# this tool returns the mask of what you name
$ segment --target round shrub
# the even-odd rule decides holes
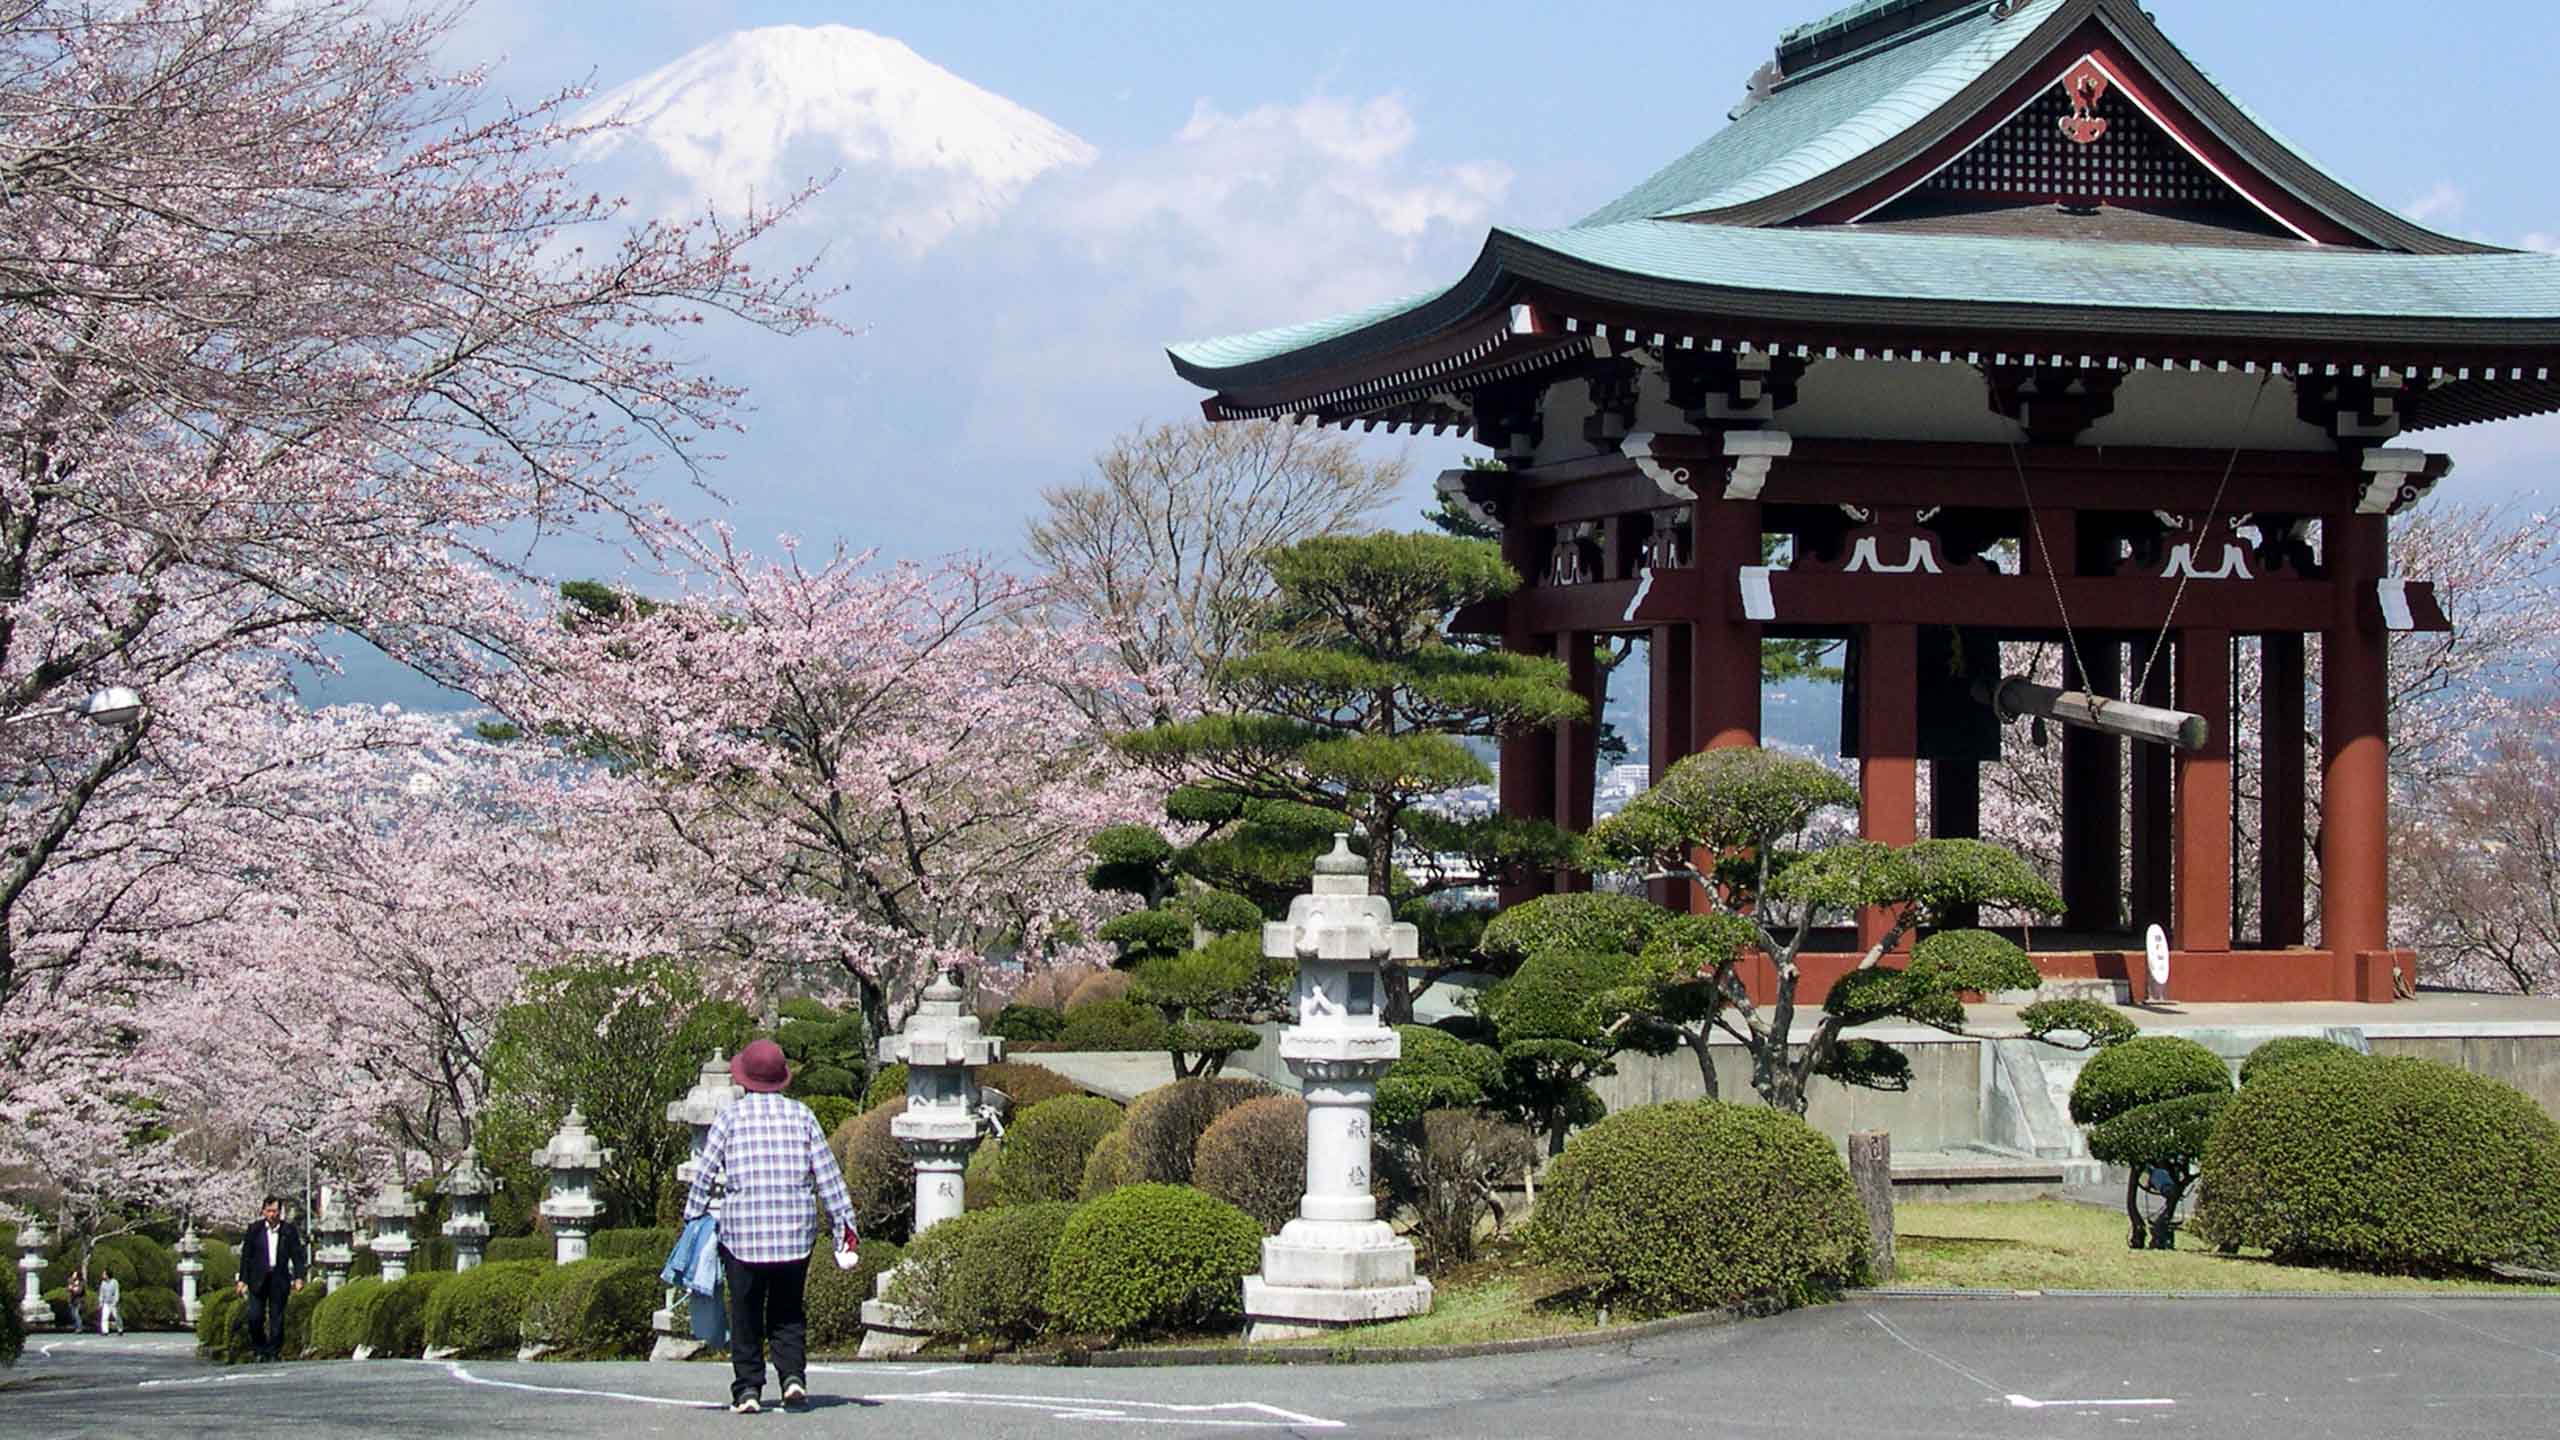
[[[436,1291],[455,1277],[455,1271],[420,1271],[384,1286],[369,1315],[362,1339],[370,1358],[421,1358],[425,1345],[425,1309]]]
[[[982,1088],[1001,1091],[1009,1103],[1011,1114],[1019,1114],[1050,1099],[1087,1093],[1083,1089],[1057,1071],[1036,1063],[1003,1061],[984,1066],[977,1079]]]
[[[912,1310],[935,1334],[954,1338],[1023,1339],[1042,1330],[1047,1320],[1041,1287],[1023,1285],[1024,1275],[1046,1275],[1060,1236],[1075,1211],[1074,1205],[1057,1203],[1010,1207],[967,1215],[935,1225],[908,1247],[905,1263],[891,1277],[889,1299]]]
[[[93,1296],[107,1274],[115,1275],[127,1297],[139,1286],[176,1290],[178,1279],[176,1270],[177,1258],[172,1247],[143,1235],[121,1235],[97,1242],[91,1253],[89,1284]]]
[[[1014,1003],[1004,1006],[987,1026],[988,1033],[1016,1042],[1036,1042],[1056,1039],[1064,1024],[1063,1012],[1042,1006]]]
[[[803,1102],[811,1111],[823,1133],[831,1134],[846,1120],[860,1113],[862,1105],[859,1099],[841,1095],[825,1094],[806,1097]]]
[[[1132,1182],[1127,1130],[1124,1125],[1099,1138],[1088,1156],[1077,1198],[1088,1202]]]
[[[199,1295],[203,1296],[230,1289],[238,1278],[238,1249],[230,1243],[208,1238],[204,1240],[204,1252],[201,1258],[206,1269],[199,1278]]]
[[[2291,1065],[2308,1061],[2361,1061],[2368,1058],[2364,1053],[2339,1042],[2316,1036],[2285,1036],[2270,1040],[2258,1046],[2243,1060],[2240,1071],[2240,1084],[2245,1087]]]
[[[662,1295],[657,1262],[593,1258],[543,1271],[528,1294],[524,1308],[521,1334],[525,1345],[541,1348],[546,1359],[591,1360],[644,1357],[652,1343],[651,1315]]]
[[[24,1323],[15,1304],[0,1302],[0,1368],[12,1367],[23,1350],[26,1333]],[[0,1243],[0,1256],[9,1253],[10,1246]],[[6,1301],[6,1296],[0,1296],[0,1301]]]
[[[2226,1094],[2233,1088],[2228,1067],[2212,1051],[2193,1041],[2171,1035],[2146,1035],[2099,1050],[2084,1064],[2071,1093],[2068,1110],[2073,1121],[2086,1126],[2102,1123],[2137,1107],[2189,1095]]]
[[[249,1352],[244,1298],[227,1288],[204,1297],[200,1305],[196,1329],[198,1354],[214,1363],[236,1363],[246,1358]]]
[[[326,1295],[316,1309],[311,1326],[310,1347],[315,1354],[330,1358],[345,1358],[364,1342],[372,1310],[387,1287],[376,1277],[351,1279]]]
[[[1192,1182],[1203,1191],[1233,1205],[1253,1217],[1267,1234],[1275,1233],[1295,1216],[1306,1187],[1307,1104],[1296,1095],[1274,1094],[1251,1099],[1224,1112],[1206,1129],[1196,1148]]]
[[[556,1253],[556,1242],[550,1234],[494,1237],[487,1242],[483,1258],[486,1263],[513,1263],[528,1262],[552,1264]]]
[[[2204,1191],[2193,1224],[2217,1244],[2263,1247],[2281,1259],[2391,1271],[2471,1270],[2504,1260],[2545,1267],[2560,1263],[2560,1125],[2513,1087],[2449,1066],[2411,1058],[2369,1058],[2356,1063],[2298,1062],[2264,1074],[2229,1103],[2204,1153]]]
[[[1057,1043],[1068,1051],[1122,1051],[1159,1049],[1164,1043],[1165,1022],[1159,1010],[1131,999],[1092,1001],[1069,1009]]]
[[[972,1153],[963,1171],[964,1210],[986,1209],[1003,1203],[999,1194],[1002,1148],[1001,1144],[981,1144]]]
[[[1468,1108],[1482,1104],[1488,1092],[1501,1082],[1503,1069],[1500,1053],[1492,1047],[1468,1041],[1436,1027],[1409,1025],[1396,1027],[1402,1052],[1378,1083],[1373,1119],[1380,1131],[1408,1130],[1429,1110],[1447,1108]]]
[[[813,1063],[793,1075],[793,1088],[799,1092],[795,1097],[806,1103],[821,1096],[850,1097],[859,1092],[863,1084],[863,1078],[847,1068],[835,1064]]]
[[[1765,1295],[1795,1304],[1821,1297],[1864,1278],[1869,1248],[1866,1217],[1843,1162],[1829,1141],[1791,1113],[1705,1100],[1649,1105],[1611,1115],[1573,1137],[1547,1172],[1529,1228],[1530,1251],[1541,1261],[1600,1279],[1601,1296],[1643,1313],[1669,1313],[1733,1305]]]
[[[2221,1112],[2231,1100],[2226,1093],[2198,1093],[2138,1106],[2092,1127],[2087,1142],[2092,1157],[2104,1163],[2138,1169],[2156,1167],[2175,1170],[2194,1165],[2204,1153]]]
[[[1102,970],[1085,977],[1069,992],[1060,1008],[1066,1018],[1071,1019],[1074,1011],[1085,1005],[1124,1000],[1134,979],[1126,972],[1115,970]]]
[[[859,1114],[836,1131],[831,1142],[865,1235],[902,1242],[910,1235],[914,1208],[914,1172],[912,1160],[890,1131],[892,1121],[906,1110],[903,1096]]]
[[[544,1275],[559,1267],[526,1261],[487,1263],[457,1275],[433,1291],[425,1305],[425,1348],[468,1358],[514,1357],[521,1345],[525,1311],[533,1289]]]
[[[324,1296],[317,1285],[307,1285],[302,1290],[292,1293],[285,1306],[281,1353],[287,1359],[306,1358],[309,1349],[310,1320]]]
[[[590,1239],[588,1253],[589,1259],[646,1260],[661,1266],[672,1251],[680,1231],[679,1227],[650,1226],[606,1229],[595,1232]]]
[[[1171,1184],[1189,1184],[1199,1139],[1220,1115],[1241,1103],[1275,1093],[1271,1087],[1257,1080],[1228,1077],[1194,1077],[1162,1086],[1139,1097],[1129,1110],[1122,1129],[1127,1138],[1130,1179]]]
[[[183,1316],[183,1303],[178,1291],[155,1286],[138,1286],[124,1291],[121,1314],[126,1326],[131,1331],[182,1331],[188,1328]]]
[[[1187,1186],[1141,1182],[1122,1187],[1079,1209],[1062,1232],[1047,1278],[1046,1306],[1066,1330],[1126,1336],[1202,1329],[1240,1314],[1242,1279],[1259,1269],[1262,1231],[1252,1218],[1228,1204]]]
[[[1001,1204],[1012,1205],[1073,1201],[1079,1195],[1089,1158],[1098,1143],[1122,1124],[1122,1107],[1104,1098],[1072,1095],[1046,1099],[1017,1114],[1001,1144],[1002,1163],[996,1188]]]
[[[856,1266],[840,1270],[827,1255],[814,1256],[807,1277],[805,1295],[808,1346],[812,1352],[849,1351],[858,1345],[862,1334],[861,1303],[874,1298],[878,1275],[898,1264],[905,1254],[901,1246],[866,1237],[859,1247]]]
[[[910,1069],[904,1062],[891,1062],[875,1070],[861,1097],[862,1108],[866,1112],[894,1102],[902,1102],[906,1097]]]

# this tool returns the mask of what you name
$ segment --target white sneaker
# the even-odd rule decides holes
[[[752,1415],[760,1413],[761,1407],[758,1397],[750,1396],[735,1400],[730,1408],[733,1414]]]
[[[807,1392],[804,1384],[796,1379],[785,1384],[782,1391],[782,1403],[787,1407],[804,1406],[807,1402]]]

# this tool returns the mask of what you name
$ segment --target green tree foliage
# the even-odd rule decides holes
[[[1368,861],[1371,893],[1408,898],[1523,865],[1533,851],[1549,865],[1572,854],[1571,836],[1518,820],[1452,822],[1419,815],[1417,806],[1448,791],[1491,780],[1491,770],[1462,739],[1516,733],[1587,717],[1588,705],[1568,687],[1560,661],[1454,644],[1446,627],[1456,610],[1509,594],[1520,583],[1492,544],[1427,534],[1381,534],[1307,539],[1265,557],[1276,591],[1268,625],[1254,646],[1211,676],[1217,709],[1195,719],[1130,732],[1118,740],[1123,751],[1194,793],[1179,797],[1174,818],[1214,824],[1250,820],[1256,804],[1345,817]],[[1396,855],[1411,829],[1411,852],[1467,855],[1466,874],[1398,878]],[[1410,978],[1396,965],[1388,972],[1386,1018],[1410,1019]],[[1290,867],[1289,892],[1302,887],[1312,853],[1301,852]]]
[[[2449,1066],[2411,1058],[2373,1057],[2350,1063],[2311,1061],[2264,1072],[2229,1101],[2202,1157],[2206,1183],[2192,1225],[2217,1245],[2264,1247],[2281,1260],[2404,1273],[2475,1272],[2500,1261],[2560,1269],[2560,1124],[2513,1087]]]
[[[2245,1087],[2297,1063],[2342,1061],[2352,1063],[2368,1058],[2363,1052],[2336,1041],[2314,1036],[2283,1036],[2265,1042],[2254,1048],[2243,1061],[2240,1072],[2240,1084]]]
[[[1648,875],[1686,877],[1707,903],[1709,914],[1666,916],[1638,954],[1652,961],[1661,996],[1627,1012],[1671,1025],[1690,1043],[1713,1095],[1713,1071],[1702,1039],[1710,1026],[1731,1035],[1751,1053],[1753,1087],[1767,1105],[1802,1114],[1815,1075],[1879,1089],[1908,1085],[1908,1061],[1885,1045],[1842,1035],[1855,1026],[1894,1018],[1954,1030],[1964,1023],[1961,992],[2034,988],[2039,978],[2016,945],[1988,932],[1939,931],[1922,941],[1900,973],[1886,972],[1885,959],[1906,937],[1981,908],[2031,915],[2060,911],[2061,897],[2018,856],[1986,842],[1936,838],[1900,848],[1856,840],[1805,851],[1810,826],[1827,811],[1856,806],[1857,792],[1845,779],[1813,762],[1753,747],[1733,747],[1689,756],[1589,836],[1593,852]],[[1888,915],[1886,929],[1823,1001],[1824,1014],[1801,1045],[1794,1039],[1802,954],[1817,925],[1870,907]],[[1739,968],[1755,952],[1775,971],[1775,991],[1765,1008],[1748,995]],[[1694,856],[1721,856],[1711,873],[1700,873]]]
[[[1624,996],[1641,989],[1639,958],[1623,952],[1558,948],[1535,952],[1516,972],[1476,997],[1476,1013],[1493,1026],[1504,1071],[1494,1099],[1523,1116],[1546,1141],[1550,1153],[1560,1153],[1570,1130],[1597,1120],[1603,1108],[1588,1082],[1614,1072],[1613,1056],[1630,1047],[1659,1053],[1668,1046],[1661,1027],[1628,1022]]]
[[[1208,885],[1181,870],[1183,853],[1152,827],[1129,825],[1106,830],[1091,849],[1096,861],[1088,877],[1094,888],[1136,895],[1150,907],[1113,918],[1097,929],[1098,936],[1119,946],[1118,965],[1132,974],[1128,1000],[1156,1007],[1162,1018],[1161,1041],[1172,1057],[1177,1077],[1218,1074],[1233,1054],[1259,1047],[1260,1035],[1250,1026],[1286,1018],[1294,962],[1265,958],[1258,940],[1263,913],[1250,899]]]
[[[868,1025],[858,1006],[831,1007],[814,999],[797,998],[781,1002],[775,1036],[793,1070],[787,1094],[805,1101],[824,1096],[854,1100],[860,1097],[871,1066]]]
[[[1017,1113],[1002,1141],[997,1196],[1002,1205],[1017,1205],[1076,1200],[1093,1148],[1122,1124],[1122,1108],[1108,1099],[1091,1096],[1062,1096],[1041,1102]]]
[[[1668,1313],[1733,1305],[1766,1297],[1792,1304],[1824,1298],[1864,1278],[1869,1262],[1867,1220],[1842,1160],[1830,1141],[1789,1113],[1706,1100],[1644,1106],[1609,1117],[1575,1137],[1549,1168],[1528,1230],[1531,1253],[1547,1263],[1595,1277],[1602,1298],[1617,1300],[1640,1313]]]
[[[1401,1054],[1379,1081],[1372,1117],[1380,1140],[1411,1133],[1427,1112],[1437,1109],[1469,1109],[1487,1104],[1505,1080],[1501,1054],[1492,1046],[1475,1043],[1433,1026],[1397,1025]]]
[[[2180,1204],[2195,1181],[2215,1119],[2233,1088],[2228,1066],[2208,1048],[2181,1036],[2153,1035],[2132,1038],[2100,1049],[2079,1072],[2068,1102],[2073,1121],[2093,1127],[2088,1141],[2095,1159],[2128,1167],[2126,1209],[2131,1231],[2130,1248],[2173,1249]],[[2147,1191],[2155,1197],[2159,1212],[2146,1223],[2140,1197]]]
[[[645,1225],[656,1221],[660,1194],[689,1154],[689,1135],[665,1120],[665,1105],[694,1085],[703,1059],[716,1047],[734,1054],[752,1034],[752,1018],[736,1004],[708,999],[694,970],[673,960],[646,960],[627,965],[579,965],[537,972],[527,979],[523,1000],[501,1012],[488,1057],[490,1102],[475,1141],[485,1164],[506,1177],[508,1192],[538,1198],[544,1187],[529,1161],[573,1106],[581,1110],[591,1131],[616,1153],[598,1176],[598,1192],[616,1223]]]

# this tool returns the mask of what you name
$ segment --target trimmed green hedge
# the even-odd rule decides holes
[[[514,1357],[521,1345],[524,1315],[533,1290],[544,1275],[560,1267],[530,1261],[491,1262],[454,1276],[431,1293],[425,1308],[424,1334],[426,1349],[450,1350],[466,1358]]]
[[[2263,1247],[2281,1259],[2396,1272],[2468,1271],[2506,1260],[2544,1268],[2560,1264],[2560,1124],[2514,1088],[2454,1067],[2411,1058],[2368,1058],[2352,1064],[2300,1061],[2266,1072],[2229,1102],[2204,1154],[2204,1193],[2192,1225],[2218,1244]]]
[[[2367,1058],[2366,1054],[2342,1043],[2316,1036],[2286,1036],[2270,1040],[2253,1049],[2243,1061],[2240,1072],[2240,1084],[2245,1087],[2291,1065],[2308,1061],[2361,1061]]]
[[[1121,1128],[1126,1137],[1129,1174],[1133,1180],[1166,1184],[1189,1184],[1200,1138],[1220,1115],[1243,1102],[1278,1093],[1260,1080],[1232,1077],[1197,1077],[1177,1081],[1142,1094],[1130,1108]]]
[[[2224,1093],[2199,1093],[2139,1106],[2093,1126],[2087,1140],[2092,1157],[2106,1164],[2138,1168],[2159,1167],[2174,1170],[2195,1164],[2204,1152],[2221,1113],[2232,1097]]]
[[[999,1203],[1009,1205],[1073,1201],[1080,1191],[1088,1161],[1096,1145],[1123,1123],[1122,1107],[1098,1096],[1072,1095],[1044,1100],[1018,1113],[999,1146],[1002,1158],[996,1185]]]
[[[1241,1281],[1260,1267],[1262,1231],[1250,1216],[1189,1186],[1141,1183],[1124,1186],[1079,1209],[1062,1232],[1047,1278],[1046,1306],[1065,1330],[1127,1336],[1205,1329],[1241,1314]]]
[[[24,1323],[15,1303],[5,1303],[8,1297],[0,1294],[0,1368],[12,1367],[22,1352],[26,1335]],[[0,1256],[11,1253],[14,1245],[0,1242]]]
[[[250,1348],[247,1330],[245,1299],[227,1287],[202,1299],[196,1328],[198,1355],[215,1363],[238,1363],[248,1358]]]
[[[814,1353],[852,1350],[861,1340],[860,1304],[874,1297],[878,1275],[899,1263],[905,1253],[900,1245],[865,1237],[859,1247],[857,1264],[849,1270],[839,1269],[825,1252],[812,1257],[805,1290],[808,1348]]]
[[[557,1242],[548,1234],[537,1233],[521,1236],[494,1237],[488,1241],[484,1253],[484,1264],[534,1262],[548,1265],[554,1262]]]
[[[903,1102],[906,1096],[909,1074],[907,1065],[902,1062],[893,1062],[876,1068],[860,1099],[863,1111],[868,1112],[894,1102]]]
[[[1307,1104],[1299,1095],[1275,1094],[1249,1100],[1222,1113],[1203,1133],[1196,1148],[1193,1177],[1198,1188],[1243,1210],[1268,1234],[1275,1234],[1295,1215],[1306,1188]]]
[[[1023,1284],[1027,1275],[1047,1275],[1061,1237],[1078,1207],[1065,1203],[1038,1203],[987,1210],[939,1223],[915,1241],[891,1281],[890,1299],[913,1310],[936,1334],[958,1338],[1024,1340],[1048,1327],[1043,1286]]]
[[[288,1359],[306,1358],[309,1347],[311,1317],[325,1297],[317,1284],[306,1284],[304,1288],[291,1294],[286,1304],[281,1349],[282,1355]]]
[[[154,1286],[138,1286],[126,1290],[123,1295],[121,1313],[126,1329],[133,1331],[182,1331],[188,1328],[183,1315],[183,1302],[177,1290]]]
[[[2084,1064],[2071,1093],[2068,1112],[2075,1123],[2094,1126],[2143,1105],[2190,1095],[2227,1094],[2233,1089],[2229,1068],[2211,1050],[2191,1040],[2171,1035],[2146,1035],[2101,1049]]]
[[[378,1277],[360,1277],[345,1282],[321,1300],[311,1322],[310,1348],[316,1355],[328,1358],[347,1358],[364,1342],[373,1310],[387,1287]]]
[[[543,1347],[545,1359],[592,1360],[646,1357],[652,1342],[651,1316],[664,1292],[656,1277],[662,1261],[592,1258],[547,1270],[538,1277],[525,1302],[521,1332],[525,1345]]]
[[[1824,1298],[1864,1279],[1870,1260],[1866,1217],[1842,1160],[1829,1141],[1793,1114],[1703,1100],[1649,1105],[1610,1115],[1572,1138],[1547,1171],[1528,1230],[1530,1252],[1543,1262],[1600,1279],[1600,1297],[1646,1315],[1694,1311],[1770,1296],[1794,1304]]]
[[[672,1251],[681,1227],[659,1226],[609,1229],[597,1231],[590,1239],[588,1254],[589,1259],[648,1260],[655,1266],[662,1266]]]
[[[1402,1052],[1378,1083],[1373,1120],[1381,1132],[1410,1130],[1432,1109],[1477,1107],[1503,1081],[1502,1055],[1491,1046],[1474,1043],[1436,1027],[1416,1025],[1396,1026]],[[1504,913],[1506,917],[1539,902],[1533,900]]]
[[[1156,1007],[1125,999],[1092,1001],[1069,1009],[1055,1043],[1069,1051],[1137,1051],[1163,1048],[1167,1023]]]
[[[860,1216],[864,1235],[899,1242],[907,1240],[914,1218],[914,1171],[912,1159],[890,1130],[894,1119],[906,1110],[904,1095],[863,1112],[836,1130],[830,1142],[838,1161],[855,1211]]]
[[[412,1274],[386,1286],[371,1307],[362,1341],[369,1349],[369,1358],[420,1358],[425,1348],[425,1310],[436,1291],[455,1278],[455,1271],[431,1271]]]

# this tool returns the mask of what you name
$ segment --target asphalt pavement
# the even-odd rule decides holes
[[[1861,1300],[1715,1329],[1658,1335],[1608,1347],[1402,1365],[1041,1368],[929,1362],[813,1365],[813,1407],[746,1418],[724,1413],[726,1365],[349,1362],[218,1368],[194,1360],[188,1336],[34,1337],[17,1368],[0,1373],[0,1436],[553,1436],[624,1440],[650,1435],[989,1437],[1095,1436],[1098,1427],[1145,1426],[1152,1434],[1615,1439],[1643,1436],[1822,1437],[2294,1436],[2334,1440],[2560,1434],[2560,1301],[2496,1299],[2134,1300],[2045,1298],[1986,1300]]]

